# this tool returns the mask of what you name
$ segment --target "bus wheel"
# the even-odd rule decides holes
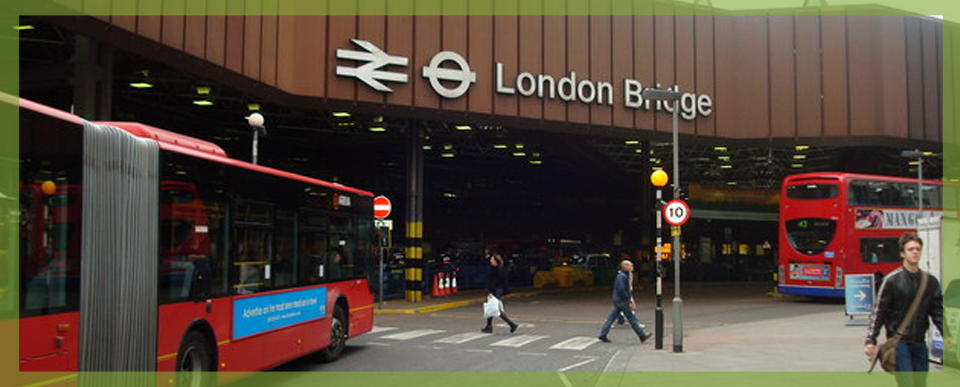
[[[346,315],[341,305],[336,305],[333,316],[331,320],[331,340],[329,345],[320,352],[320,360],[324,362],[330,362],[334,361],[340,357],[344,349],[347,337]]]
[[[177,366],[176,387],[202,387],[211,386],[213,381],[213,370],[211,358],[207,341],[203,335],[196,331],[192,331],[185,337],[177,356]]]

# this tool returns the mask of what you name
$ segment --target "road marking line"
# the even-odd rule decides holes
[[[422,329],[420,330],[415,330],[406,332],[402,332],[384,336],[379,339],[398,340],[403,341],[425,336],[442,333],[446,331],[440,330]]]
[[[370,342],[366,344],[368,345],[375,346],[381,346],[385,347],[388,346],[392,346],[392,344],[386,343],[374,342]]]
[[[600,341],[596,338],[592,337],[575,337],[556,344],[550,347],[549,349],[576,350],[582,350]]]
[[[498,346],[511,347],[518,348],[522,346],[533,342],[539,340],[547,338],[549,336],[527,335],[520,335],[489,344],[492,346]]]
[[[484,349],[465,349],[465,352],[478,353],[492,353],[493,351],[494,350]]]
[[[588,364],[597,360],[596,358],[592,359],[589,359],[569,366],[559,369],[558,373],[559,372],[565,372],[569,370],[583,365]]]
[[[574,358],[587,359],[596,359],[600,358],[596,356],[580,355],[576,355],[578,356],[574,356]]]
[[[396,330],[400,328],[394,327],[390,327],[374,326],[370,333],[372,334],[374,333],[378,333]]]
[[[610,359],[607,364],[604,368],[603,372],[606,373],[616,357],[620,354],[621,351],[619,349],[618,351],[614,353],[614,354]]]
[[[530,356],[547,356],[547,354],[545,353],[539,353],[521,352],[517,352],[517,355]]]
[[[461,344],[470,341],[491,335],[485,333],[479,332],[469,332],[467,333],[463,333],[443,338],[433,341],[436,343]]]

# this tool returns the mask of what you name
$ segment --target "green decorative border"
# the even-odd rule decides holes
[[[58,0],[5,0],[0,3],[0,91],[18,95],[19,80],[18,37],[14,28],[20,15],[125,15],[140,14],[191,15],[228,13],[238,14],[329,15],[518,15],[668,15],[685,14],[708,15],[791,15],[808,14],[869,15],[942,15],[944,19],[943,47],[944,180],[960,179],[960,149],[957,145],[955,90],[960,86],[955,76],[958,67],[953,55],[960,47],[960,30],[953,21],[960,19],[960,2],[943,0],[879,0],[870,2],[853,0],[827,0],[828,7],[802,7],[804,0],[709,0],[714,8],[691,4],[696,0],[682,2],[639,0],[330,0],[321,1],[301,0]],[[235,385],[242,386],[346,385],[367,386],[488,386],[505,385],[545,386],[609,386],[626,385],[675,386],[720,386],[777,385],[796,386],[829,385],[857,386],[894,385],[894,380],[887,375],[858,373],[742,373],[478,373],[290,373],[264,372],[253,374]],[[43,380],[77,380],[77,374],[20,374],[17,369],[18,332],[16,323],[0,298],[0,376],[0,387],[30,385]],[[0,193],[13,196],[17,194],[18,116],[15,108],[0,102]],[[17,239],[16,205],[0,196],[0,288],[11,287],[3,297],[16,298],[16,275]],[[960,237],[960,220],[949,219],[944,221],[943,246],[945,284],[960,277],[960,253],[957,242]],[[122,385],[131,380],[157,380],[157,386],[168,385],[170,374],[88,374],[80,375],[92,385]],[[930,374],[929,386],[957,385],[960,377],[955,371]],[[958,188],[948,183],[945,194],[948,203],[959,195]]]

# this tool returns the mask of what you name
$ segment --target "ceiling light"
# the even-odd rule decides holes
[[[445,192],[447,193],[443,193],[443,197],[448,198],[455,198],[458,196],[454,193],[453,193]]]
[[[639,144],[639,141],[637,140],[627,140],[623,142],[625,143],[623,144],[628,145],[635,145]]]
[[[522,149],[524,148],[524,144],[516,144],[515,147],[517,149]]]
[[[247,106],[249,111],[258,111],[261,109],[261,105],[258,103],[249,103]]]
[[[803,168],[804,166],[804,164],[791,164],[792,168]]]
[[[804,151],[809,149],[809,146],[807,145],[796,145],[795,148],[796,151],[801,152],[799,151]]]
[[[335,117],[340,118],[346,118],[351,116],[350,113],[344,112],[334,112],[331,114]]]
[[[17,25],[19,26],[14,26],[13,29],[19,31],[31,30],[35,29],[35,27],[31,25]]]
[[[924,151],[923,154],[925,156],[932,156],[934,153],[930,151]]]
[[[514,151],[513,156],[520,157],[525,157],[526,155],[526,153],[524,152],[515,152]]]
[[[197,95],[209,95],[211,91],[211,88],[207,86],[198,86],[197,85],[196,90]]]
[[[383,127],[370,127],[369,130],[371,132],[386,132],[386,129]]]
[[[721,161],[729,162],[731,159],[731,157],[729,156],[718,156],[717,159]]]
[[[920,164],[919,161],[910,161],[909,160],[908,165],[915,166],[919,165]]]
[[[806,155],[796,154],[798,155],[793,155],[793,159],[796,160],[803,160],[807,158],[807,156]]]
[[[455,154],[453,153],[443,153],[440,155],[444,158],[451,158],[455,157]]]
[[[534,152],[533,154],[532,152],[532,157],[537,158],[538,158],[542,155],[538,152]]]
[[[732,182],[728,182],[725,184],[732,186],[737,185],[737,182],[730,181]]]
[[[455,126],[455,129],[459,131],[468,131],[472,130],[472,127],[468,125],[459,125]]]
[[[131,87],[137,89],[146,89],[151,88],[153,87],[152,83],[140,81],[142,82],[133,82],[128,85]]]
[[[495,150],[496,149],[507,149],[508,147],[507,145],[503,144],[497,144],[493,146]]]
[[[373,122],[380,123],[384,121],[384,120],[383,116],[376,116],[373,118]]]
[[[434,148],[430,145],[425,145],[421,148],[424,150],[431,150]]]
[[[718,146],[719,147],[714,147],[714,150],[718,152],[726,152],[727,150],[727,148],[726,147],[722,147]]]
[[[540,160],[532,160],[531,159],[530,164],[535,165],[541,165],[544,163]]]
[[[720,168],[723,169],[732,169],[732,165],[720,165]]]
[[[453,149],[453,145],[451,144],[445,144],[443,147],[444,150],[451,150]]]
[[[641,149],[635,149],[635,153],[641,153],[642,155],[643,151],[642,149]]]
[[[210,106],[214,105],[213,101],[207,100],[195,100],[194,99],[193,104],[200,106]]]

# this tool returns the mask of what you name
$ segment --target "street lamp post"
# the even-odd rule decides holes
[[[668,175],[662,170],[657,170],[652,173],[650,179],[652,184],[657,187],[656,194],[656,207],[657,211],[656,218],[656,247],[655,251],[656,257],[656,298],[655,321],[655,349],[663,349],[663,325],[662,284],[662,220],[662,216],[659,211],[662,206],[662,187],[668,182]]]
[[[252,164],[258,164],[258,137],[261,131],[262,131],[264,137],[268,134],[264,126],[264,118],[262,114],[254,112],[247,119],[249,124],[253,130],[252,151]]]
[[[923,188],[922,184],[923,168],[923,152],[919,150],[906,150],[901,152],[901,157],[913,159],[917,159],[918,163],[918,187],[917,185],[918,212],[916,218],[916,227],[918,234],[920,231],[920,221],[923,216]]]
[[[674,264],[674,282],[675,288],[673,302],[673,352],[683,352],[682,345],[683,336],[682,317],[682,307],[683,303],[680,292],[680,253],[681,247],[680,226],[673,226],[671,232],[673,238],[672,253]],[[658,89],[644,89],[641,94],[643,99],[666,101],[673,101],[673,118],[672,123],[673,147],[673,199],[680,199],[679,157],[678,136],[678,121],[679,105],[682,93],[668,89],[664,90]]]

